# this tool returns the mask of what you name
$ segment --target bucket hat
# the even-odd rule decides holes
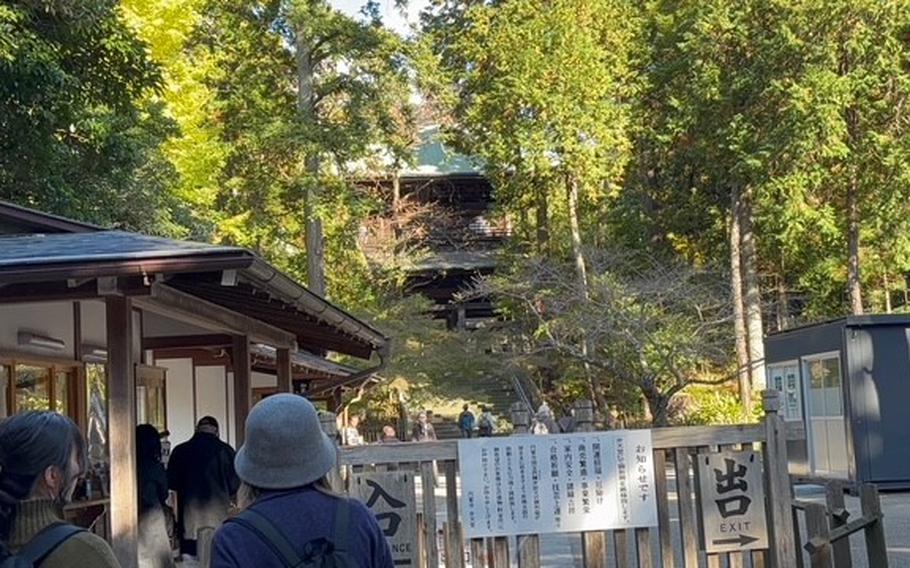
[[[235,468],[239,477],[248,484],[265,489],[289,489],[310,484],[325,476],[336,464],[336,449],[334,444],[323,431],[315,406],[302,396],[289,394],[277,394],[264,399],[253,407],[246,421],[246,440],[235,456]]]

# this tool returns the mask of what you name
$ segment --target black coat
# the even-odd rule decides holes
[[[183,538],[187,540],[195,540],[198,529],[208,527],[217,528],[227,518],[232,499],[239,487],[240,481],[236,474],[233,463],[235,454],[232,448],[212,434],[197,432],[190,440],[177,446],[170,456],[167,474],[169,488],[177,493],[178,517],[178,526]]]

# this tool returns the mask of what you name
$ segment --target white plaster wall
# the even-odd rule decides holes
[[[160,359],[155,361],[155,365],[167,368],[167,408],[168,426],[172,447],[189,439],[193,435],[196,418],[194,414],[195,407],[193,389],[193,371],[191,358],[183,359]]]
[[[207,329],[191,325],[178,320],[174,320],[153,312],[145,311],[143,318],[144,329],[143,330],[145,337],[159,337],[174,336],[193,335],[217,333]]]
[[[228,407],[227,434],[224,440],[237,450],[236,429],[236,416],[234,410],[235,399],[234,378],[234,373],[231,371],[226,373],[227,387]]]
[[[41,355],[74,358],[75,354],[73,314],[73,302],[55,302],[40,304],[17,304],[0,306],[0,352],[7,349]],[[63,350],[44,349],[32,346],[19,346],[17,337],[19,331],[25,331],[62,340],[66,344]]]
[[[106,311],[105,304],[100,301],[81,301],[82,338],[83,343],[105,347],[107,339],[106,334]]]
[[[277,387],[277,376],[257,372],[253,372],[251,378],[252,388],[262,388]]]
[[[196,371],[196,414],[198,418],[209,415],[217,419],[222,430],[221,435],[222,439],[227,440],[229,427],[228,418],[229,414],[228,410],[228,390],[226,382],[225,368],[221,366],[197,366]]]

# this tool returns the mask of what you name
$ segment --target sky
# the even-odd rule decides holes
[[[427,0],[408,0],[407,15],[403,15],[395,6],[395,0],[378,0],[382,12],[384,24],[400,34],[407,34],[409,30],[408,23],[415,23],[420,10],[427,4]],[[358,15],[360,10],[365,3],[365,0],[330,0],[330,3],[336,8],[350,15],[354,16]]]

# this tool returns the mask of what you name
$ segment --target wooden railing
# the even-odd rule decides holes
[[[799,555],[793,522],[791,488],[788,471],[787,440],[805,440],[805,430],[801,424],[786,423],[778,416],[779,400],[775,391],[766,397],[766,417],[761,424],[664,428],[652,430],[658,517],[658,527],[582,533],[582,554],[585,567],[604,567],[610,548],[618,568],[684,567],[697,568],[701,556],[708,568],[727,566],[734,568],[746,566],[785,568],[796,567]],[[354,468],[405,468],[418,470],[424,495],[421,516],[423,529],[421,565],[436,568],[443,556],[446,567],[463,568],[468,557],[475,568],[502,568],[510,565],[510,546],[517,546],[518,566],[532,568],[540,565],[540,535],[465,540],[459,515],[458,482],[458,441],[390,444],[342,448],[339,453],[340,468],[349,472]],[[695,456],[731,448],[760,450],[763,454],[766,509],[770,534],[768,550],[707,555],[699,550],[699,523],[696,503]],[[439,527],[434,486],[436,471],[434,461],[446,480],[445,517]],[[671,468],[675,478],[676,503],[672,503],[668,472]],[[678,528],[671,523],[671,507],[677,508]],[[441,530],[443,549],[439,550],[436,537]],[[673,547],[676,539],[682,546]]]
[[[820,484],[825,487],[826,498],[825,503],[794,500],[794,520],[800,510],[805,513],[806,542],[803,548],[808,553],[811,568],[853,568],[849,537],[860,532],[864,533],[866,553],[869,567],[880,568],[888,568],[888,562],[882,512],[878,491],[875,485],[866,483],[855,485],[835,480],[821,480]],[[860,496],[861,517],[851,520],[845,505],[845,492],[848,488]]]

